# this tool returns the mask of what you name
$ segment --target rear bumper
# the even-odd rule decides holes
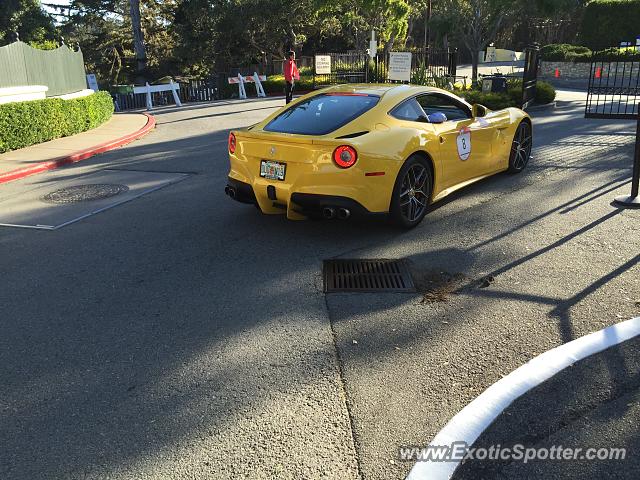
[[[324,208],[345,209],[349,210],[350,214],[357,217],[366,216],[385,216],[386,213],[371,212],[356,200],[343,196],[303,193],[291,193],[289,205],[277,199],[271,201],[270,207],[282,213],[290,210],[301,217],[322,216]],[[241,203],[254,204],[264,208],[257,199],[253,188],[250,184],[228,177],[227,189],[231,187],[234,191],[233,199]],[[264,213],[275,213],[271,210]]]
[[[254,192],[252,187],[248,184],[232,178],[228,176],[227,186],[224,191],[235,200],[242,203],[253,204],[257,204],[257,200]],[[232,188],[236,194],[233,195],[229,195],[227,188]]]
[[[317,216],[322,214],[324,208],[346,209],[350,211],[351,215],[360,216],[370,215],[373,214],[357,201],[347,197],[340,196],[302,193],[293,193],[291,196],[291,201],[294,205],[293,208],[296,212],[306,216]]]

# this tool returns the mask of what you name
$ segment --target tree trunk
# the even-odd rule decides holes
[[[478,77],[478,64],[479,66],[478,51],[475,49],[469,49],[471,50],[472,60],[472,74],[471,83],[475,82]]]
[[[131,18],[134,44],[134,49],[136,57],[136,83],[143,84],[146,80],[145,76],[147,60],[143,34],[141,26],[141,21],[140,4],[139,0],[130,0],[130,14]]]
[[[386,41],[383,52],[384,56],[385,62],[387,58],[389,53],[393,47],[394,41],[395,43],[396,33],[394,32],[393,31],[387,43]]]

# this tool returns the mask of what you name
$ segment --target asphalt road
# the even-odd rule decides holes
[[[536,114],[534,160],[523,176],[498,175],[462,191],[433,211],[417,229],[402,233],[383,223],[331,222],[291,222],[279,216],[265,216],[225,197],[227,129],[255,123],[284,101],[268,99],[157,111],[158,128],[146,138],[78,165],[0,186],[0,204],[25,192],[104,169],[189,173],[186,179],[53,232],[0,227],[0,304],[0,479],[96,478],[285,478],[386,479],[403,477],[413,465],[398,461],[398,446],[426,444],[451,416],[494,381],[545,349],[640,313],[640,235],[640,212],[614,210],[609,203],[615,195],[628,192],[633,124],[582,120],[580,106],[569,102],[557,111]],[[421,294],[322,294],[321,261],[332,257],[407,258],[424,288],[449,277],[442,302]],[[479,288],[482,277],[496,278],[487,288]]]

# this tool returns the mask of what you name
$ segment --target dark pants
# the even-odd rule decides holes
[[[294,83],[292,82],[286,82],[285,92],[286,96],[286,104],[290,103],[292,100],[293,95]]]

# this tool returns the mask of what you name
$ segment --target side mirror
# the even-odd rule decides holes
[[[432,114],[430,114],[428,118],[430,123],[435,124],[439,124],[443,123],[447,121],[447,118],[445,114],[441,112],[436,112]]]
[[[472,115],[474,118],[487,116],[486,115],[488,111],[487,107],[484,106],[479,104],[474,104],[472,107]]]

